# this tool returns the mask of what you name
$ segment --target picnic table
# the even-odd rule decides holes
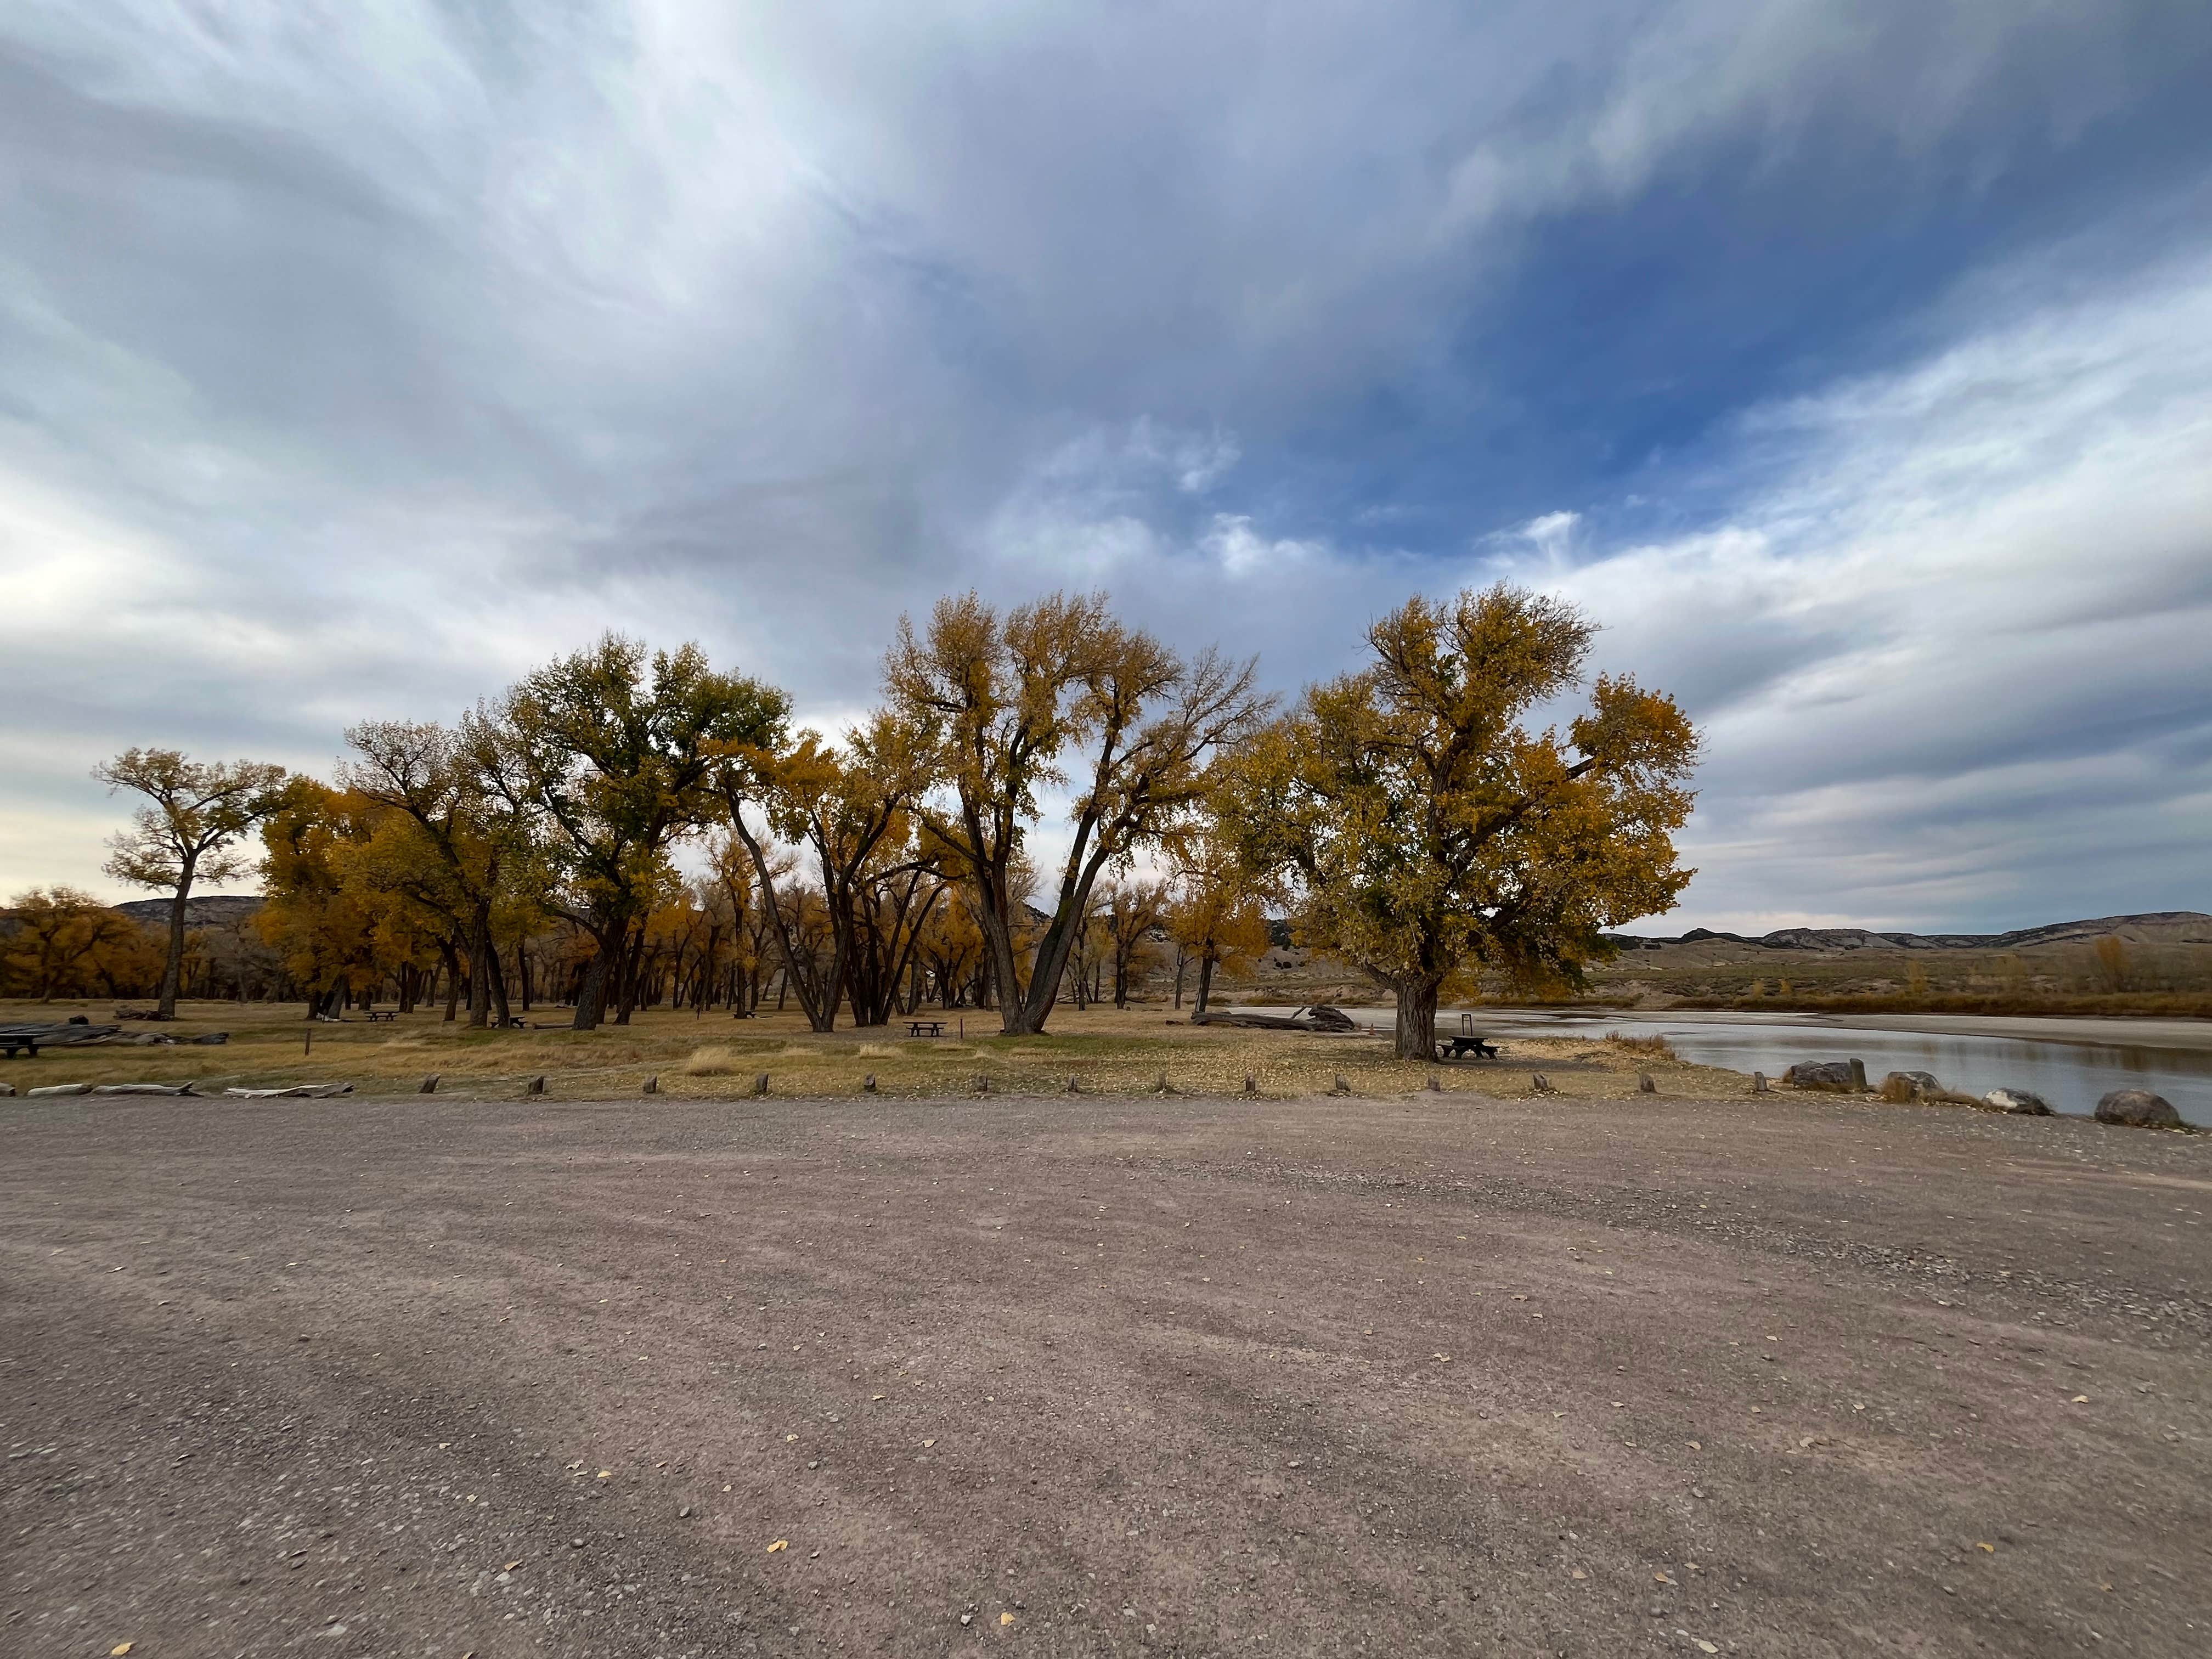
[[[369,1023],[395,1023],[398,1017],[396,1010],[368,1010],[364,1012],[364,1018]]]
[[[79,1019],[63,1024],[32,1024],[0,1026],[0,1048],[9,1060],[21,1052],[35,1060],[41,1046],[49,1048],[106,1041],[121,1030],[118,1025],[94,1025]]]
[[[1444,1038],[1439,1044],[1440,1058],[1449,1060],[1460,1060],[1470,1054],[1482,1059],[1496,1059],[1499,1054],[1499,1049],[1478,1035],[1462,1034]]]
[[[933,1037],[942,1036],[945,1030],[945,1022],[938,1020],[914,1019],[908,1022],[909,1036],[916,1038],[926,1036]]]

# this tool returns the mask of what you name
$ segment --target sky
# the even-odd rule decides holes
[[[356,720],[447,717],[610,627],[769,678],[831,726],[866,707],[896,617],[970,586],[1000,601],[1088,587],[1177,646],[1251,653],[1279,692],[1358,665],[1364,624],[1405,598],[1507,579],[1569,596],[1601,628],[1592,663],[1675,693],[1705,734],[1687,892],[1659,930],[1823,925],[1985,929],[2212,902],[2212,9],[2196,0],[1628,0],[1089,4],[399,0],[33,0],[0,10],[0,895],[59,881],[124,897],[99,866],[125,811],[88,774],[126,745],[275,760],[326,775]]]

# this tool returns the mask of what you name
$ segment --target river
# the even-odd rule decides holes
[[[2063,1114],[2088,1115],[2104,1093],[2119,1087],[2147,1088],[2164,1097],[2191,1124],[2212,1127],[2212,1021],[1910,1016],[1893,1018],[1684,1011],[1660,1013],[1550,1012],[1498,1006],[1467,1016],[1473,1030],[1492,1037],[1599,1037],[1614,1030],[1628,1036],[1663,1036],[1684,1060],[1776,1077],[1798,1061],[1860,1059],[1873,1082],[1891,1070],[1926,1070],[1953,1089],[1978,1095],[2002,1085],[2031,1091]],[[1387,1030],[1395,1024],[1394,1010],[1346,1007],[1363,1024]],[[1439,1034],[1450,1035],[1462,1028],[1460,1012],[1439,1014]]]

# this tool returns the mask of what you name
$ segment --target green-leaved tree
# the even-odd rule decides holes
[[[173,1015],[181,974],[188,902],[195,882],[223,883],[253,869],[257,857],[240,842],[255,824],[282,805],[287,774],[282,766],[255,762],[195,763],[177,750],[132,748],[94,769],[94,776],[113,789],[130,789],[146,796],[148,804],[136,811],[131,829],[112,837],[106,872],[116,880],[171,894],[169,938],[158,1004],[161,1015]]]

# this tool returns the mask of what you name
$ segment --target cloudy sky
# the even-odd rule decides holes
[[[1572,595],[1604,626],[1598,660],[1677,692],[1709,735],[1691,890],[1669,925],[1991,927],[2212,902],[2212,8],[2193,0],[1497,0],[1497,3],[731,3],[729,0],[28,0],[0,16],[0,892],[61,880],[103,890],[100,842],[122,816],[87,769],[133,743],[328,769],[350,720],[444,716],[611,625],[774,678],[825,720],[860,706],[897,613],[969,584],[1008,599],[1083,585],[1176,641],[1255,652],[1283,690],[1353,663],[1364,621],[1407,595],[1508,576]]]

